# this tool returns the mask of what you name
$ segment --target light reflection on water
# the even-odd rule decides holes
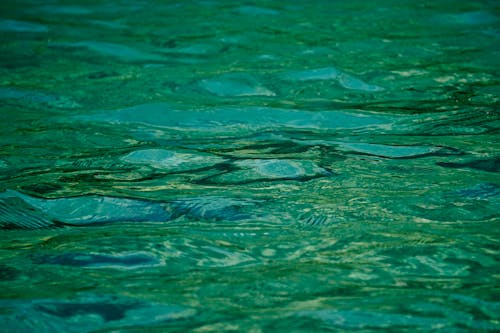
[[[442,0],[431,4],[355,1],[335,3],[329,1],[257,2],[195,1],[154,3],[142,1],[68,3],[5,2],[0,5],[1,70],[0,93],[0,222],[2,237],[0,249],[0,323],[11,332],[172,331],[212,332],[410,331],[499,331],[498,274],[499,147],[498,82],[498,9],[492,1],[452,3]]]

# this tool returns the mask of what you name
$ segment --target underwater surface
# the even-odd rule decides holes
[[[273,0],[107,1],[7,0],[0,3],[0,325],[5,332],[276,332],[489,332],[500,331],[500,176],[500,4],[496,1],[367,1]]]

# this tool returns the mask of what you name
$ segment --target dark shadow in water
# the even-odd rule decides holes
[[[39,304],[35,306],[35,309],[58,317],[67,318],[79,315],[97,314],[107,321],[119,320],[125,318],[127,311],[138,307],[137,304],[102,303],[51,303]]]
[[[471,161],[462,163],[445,162],[441,162],[435,163],[438,165],[443,167],[454,168],[469,168],[482,171],[493,172],[500,172],[500,158],[496,157],[497,158],[484,159]]]
[[[21,273],[21,271],[15,268],[6,265],[0,264],[0,281],[11,281],[17,279],[18,277]]]

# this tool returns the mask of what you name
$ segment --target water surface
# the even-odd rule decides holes
[[[4,1],[0,6],[0,72],[0,325],[10,332],[253,332],[404,331],[484,332],[500,330],[498,224],[500,205],[499,110],[500,8],[496,1],[291,1],[71,1],[19,1]]]

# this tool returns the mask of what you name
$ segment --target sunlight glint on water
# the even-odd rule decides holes
[[[1,72],[0,89],[0,305],[0,325],[8,332],[207,332],[438,331],[499,331],[498,212],[500,208],[498,82],[500,11],[495,1],[435,1],[431,3],[380,1],[139,1],[20,1],[0,3]]]

